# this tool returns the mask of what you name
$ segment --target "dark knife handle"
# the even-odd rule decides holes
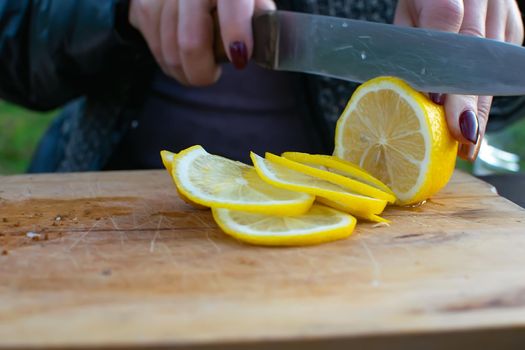
[[[280,29],[279,26],[279,18],[278,11],[270,11],[257,14],[253,18],[252,24],[254,41],[253,52],[252,59],[258,64],[266,68],[274,69],[277,58],[277,49]],[[214,32],[214,39],[213,46],[215,61],[218,63],[230,63],[229,59],[225,51],[222,39],[217,11],[215,8],[212,13]]]

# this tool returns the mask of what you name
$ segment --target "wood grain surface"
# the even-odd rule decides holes
[[[388,228],[361,222],[350,239],[318,246],[297,248],[267,248],[245,245],[226,236],[215,226],[209,211],[193,209],[179,199],[167,173],[163,171],[143,171],[0,177],[0,347],[92,348],[105,347],[256,348],[344,348],[411,349],[464,348],[474,344],[493,345],[499,348],[519,348],[525,343],[525,211],[497,195],[492,187],[466,174],[456,173],[448,186],[432,200],[417,208],[389,208],[384,215],[393,222]]]

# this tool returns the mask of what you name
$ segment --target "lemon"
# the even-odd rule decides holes
[[[387,193],[367,184],[345,176],[312,166],[291,160],[285,157],[280,157],[267,152],[265,158],[273,162],[297,171],[341,186],[348,189],[353,192],[366,196],[385,200],[391,203],[393,203],[396,199],[393,194]],[[314,158],[319,159],[314,155],[308,155],[312,157],[309,157],[305,154],[304,154],[306,158]]]
[[[343,202],[349,208],[349,212],[357,216],[367,216],[371,214],[380,214],[385,208],[387,201],[373,198],[357,194],[339,185],[297,171],[267,159],[265,159],[252,152],[251,158],[257,172],[262,179],[270,184],[282,189],[307,193],[334,201]]]
[[[169,151],[164,150],[160,152],[160,153],[163,164],[170,175],[172,171],[173,167],[173,162],[174,158],[177,154]],[[186,203],[198,209],[206,209],[209,207],[205,206],[204,206],[192,201],[188,198],[179,190],[177,186],[176,187],[177,191],[180,198]]]
[[[337,123],[334,155],[350,162],[357,164],[375,176],[392,189],[398,199],[397,204],[404,205],[418,203],[425,200],[444,187],[450,178],[454,169],[458,144],[452,137],[448,130],[443,107],[433,103],[424,95],[416,91],[400,79],[389,77],[379,77],[362,84],[353,95]]]
[[[329,171],[372,186],[382,191],[395,196],[392,190],[385,184],[357,165],[334,156],[330,155],[314,155],[306,153],[296,152],[285,152],[281,155],[285,158],[304,164],[322,169],[325,169]]]
[[[171,174],[172,170],[173,160],[176,155],[177,154],[166,150],[162,150],[160,153],[162,161],[163,164],[167,171]]]
[[[356,219],[350,215],[338,211],[321,205],[315,204],[306,214],[299,216],[280,216],[268,215],[216,208],[211,209],[216,222],[224,232],[243,242],[260,245],[283,246],[316,244],[346,238],[353,232],[356,224]]]
[[[317,197],[316,200],[320,203],[343,212],[350,213],[353,211],[353,207],[347,205],[343,202],[330,200],[322,197]],[[369,221],[380,223],[390,223],[390,221],[378,215],[369,213],[358,213],[354,215],[360,219],[363,219]]]
[[[265,214],[290,215],[300,215],[308,211],[314,200],[314,196],[303,193],[285,190],[273,186],[263,181],[252,166],[208,153],[202,147],[197,145],[180,152],[173,158],[172,167],[172,176],[179,191],[191,201],[205,206],[247,211]]]

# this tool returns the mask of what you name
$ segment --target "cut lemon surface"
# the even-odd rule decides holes
[[[214,219],[224,232],[241,241],[252,244],[277,246],[304,245],[317,244],[340,239],[348,237],[354,230],[356,223],[356,219],[350,215],[341,212],[315,203],[307,213],[299,216],[281,216],[267,215],[216,208],[212,209]]]
[[[363,216],[361,215],[379,214],[383,211],[388,201],[373,198],[357,194],[348,190],[341,186],[297,171],[263,158],[252,152],[251,157],[253,163],[258,174],[263,180],[276,187],[287,190],[302,192],[321,197],[334,201],[344,202],[351,209],[349,212],[356,215]]]
[[[400,79],[389,77],[379,77],[371,80],[361,85],[353,95],[337,123],[334,155],[360,166],[387,185],[395,194],[400,205],[414,204],[425,200],[444,187],[449,180],[454,170],[458,144],[451,136],[447,126],[443,107],[435,104],[424,95],[416,91]]]
[[[197,145],[180,152],[173,159],[172,176],[179,191],[191,201],[205,206],[239,210],[267,214],[272,214],[292,216],[307,213],[314,200],[314,196],[304,193],[285,190],[273,186],[267,183],[260,178],[254,168],[243,163],[207,153],[202,147]]]
[[[290,160],[329,171],[369,185],[389,194],[394,195],[393,191],[385,184],[362,168],[355,164],[344,160],[335,156],[303,153],[299,152],[286,152],[281,155]]]
[[[280,157],[270,153],[266,153],[265,158],[275,163],[308,175],[339,185],[356,193],[374,198],[386,200],[391,203],[394,203],[396,199],[394,195],[390,193],[387,193],[365,183],[324,169],[294,161],[285,157]],[[316,158],[315,154],[310,157]]]

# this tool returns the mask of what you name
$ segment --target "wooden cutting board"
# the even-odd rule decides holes
[[[268,248],[245,245],[230,238],[217,229],[209,212],[191,208],[179,199],[167,173],[163,171],[146,171],[0,177],[0,347],[136,347],[241,348],[248,345],[258,349],[272,348],[359,348],[376,349],[463,348],[476,344],[501,349],[523,346],[525,339],[525,211],[497,195],[491,186],[463,173],[456,173],[447,188],[426,204],[415,209],[391,208],[384,215],[393,221],[390,227],[379,227],[367,223],[359,224],[353,236],[346,240],[318,246],[298,248]]]

